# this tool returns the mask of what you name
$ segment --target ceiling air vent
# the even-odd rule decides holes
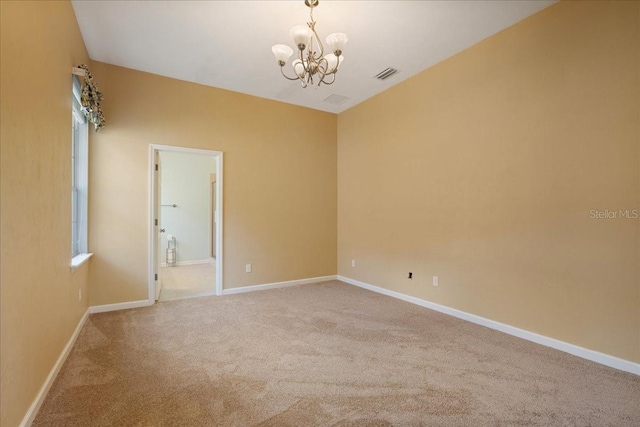
[[[389,67],[377,74],[377,75],[373,77],[380,80],[384,80],[392,76],[398,72],[399,70]]]
[[[350,98],[345,96],[334,94],[333,94],[323,100],[323,102],[324,102],[335,105],[340,105],[346,102],[352,98]]]

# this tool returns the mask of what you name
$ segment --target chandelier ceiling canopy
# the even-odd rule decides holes
[[[320,0],[305,0],[305,4],[310,8],[310,21],[305,25],[298,25],[292,28],[289,33],[297,51],[297,58],[292,61],[292,66],[295,77],[290,77],[284,72],[284,67],[289,59],[293,54],[293,49],[287,45],[279,44],[273,46],[272,50],[280,67],[282,75],[289,80],[300,80],[302,87],[305,88],[309,85],[319,85],[324,84],[329,85],[333,83],[337,72],[344,59],[342,51],[349,38],[343,33],[333,33],[326,37],[326,43],[331,53],[325,55],[323,45],[315,29],[316,23],[313,18],[313,10],[318,4]]]

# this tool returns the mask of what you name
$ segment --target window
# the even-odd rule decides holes
[[[71,222],[72,227],[71,236],[71,248],[72,266],[78,266],[87,256],[87,233],[88,171],[88,122],[82,111],[81,100],[81,84],[77,77],[73,75],[72,128],[72,150],[71,175],[72,179],[71,186],[72,215]]]

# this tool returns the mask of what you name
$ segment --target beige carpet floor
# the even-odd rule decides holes
[[[162,284],[159,301],[165,301],[190,297],[199,295],[215,291],[215,265],[212,263],[202,263],[204,264],[184,265],[161,268],[161,280]]]
[[[177,300],[139,309],[91,315],[36,418],[34,426],[496,426],[640,426],[640,377],[635,376],[398,300],[334,281],[317,284],[234,295]]]

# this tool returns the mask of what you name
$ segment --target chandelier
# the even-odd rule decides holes
[[[294,51],[289,46],[281,44],[273,45],[272,50],[279,65],[283,76],[289,80],[300,80],[303,88],[315,84],[315,77],[318,87],[322,84],[331,85],[335,80],[335,76],[343,60],[342,49],[349,39],[345,33],[332,33],[325,40],[332,52],[324,56],[324,49],[315,29],[315,22],[313,18],[313,8],[318,5],[319,0],[305,0],[305,4],[310,8],[310,21],[305,25],[298,25],[292,28],[289,33],[298,51],[297,58],[293,60],[292,65],[295,77],[290,77],[285,74],[284,67]]]

